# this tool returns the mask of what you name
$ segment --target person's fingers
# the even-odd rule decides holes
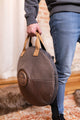
[[[36,30],[31,31],[27,32],[29,36],[34,37],[32,36],[36,36]]]
[[[27,27],[27,32],[29,36],[32,36],[30,37],[36,36],[36,32],[39,32],[37,33],[41,34],[41,30],[37,22],[36,24],[32,24]]]
[[[31,35],[31,37],[36,35],[36,30],[34,28],[30,28],[26,30],[28,31],[27,32],[30,37]]]
[[[32,37],[32,36],[36,36],[36,29],[37,29],[35,25],[31,25],[27,27],[27,31],[28,35]]]

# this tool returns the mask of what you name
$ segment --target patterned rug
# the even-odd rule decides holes
[[[51,110],[50,106],[41,107],[31,106],[26,109],[15,112],[10,113],[2,116],[0,116],[0,120],[51,120]],[[80,107],[77,106],[74,100],[74,96],[72,94],[70,95],[66,95],[65,98],[64,105],[65,109],[64,113],[65,117],[66,120],[80,120]]]

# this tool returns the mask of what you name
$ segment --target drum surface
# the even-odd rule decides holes
[[[41,49],[40,48],[39,55],[36,57],[33,56],[34,50],[36,48],[32,47],[28,47],[24,55],[23,56],[19,58],[18,67],[18,76],[17,74],[18,79],[18,83],[21,91],[24,97],[28,102],[29,103],[33,105],[40,106],[51,104],[55,98],[57,93],[58,84],[58,80],[57,71],[54,63],[50,55],[45,51]]]

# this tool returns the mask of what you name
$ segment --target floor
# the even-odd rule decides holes
[[[0,120],[51,120],[51,111],[50,106],[42,107],[31,106],[31,107],[26,108],[28,109],[22,110],[21,110],[17,112],[10,113],[6,115],[0,116]],[[65,115],[65,119],[68,120],[80,120],[80,107],[77,106],[74,100],[74,98],[73,94],[69,94],[71,95],[66,95],[65,98],[64,105],[65,109],[64,113]]]

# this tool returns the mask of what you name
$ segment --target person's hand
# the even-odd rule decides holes
[[[32,37],[35,36],[36,36],[36,32],[38,32],[41,36],[41,32],[42,33],[40,28],[38,24],[39,23],[34,23],[36,24],[32,24],[28,26],[27,27],[27,31],[28,35]]]

